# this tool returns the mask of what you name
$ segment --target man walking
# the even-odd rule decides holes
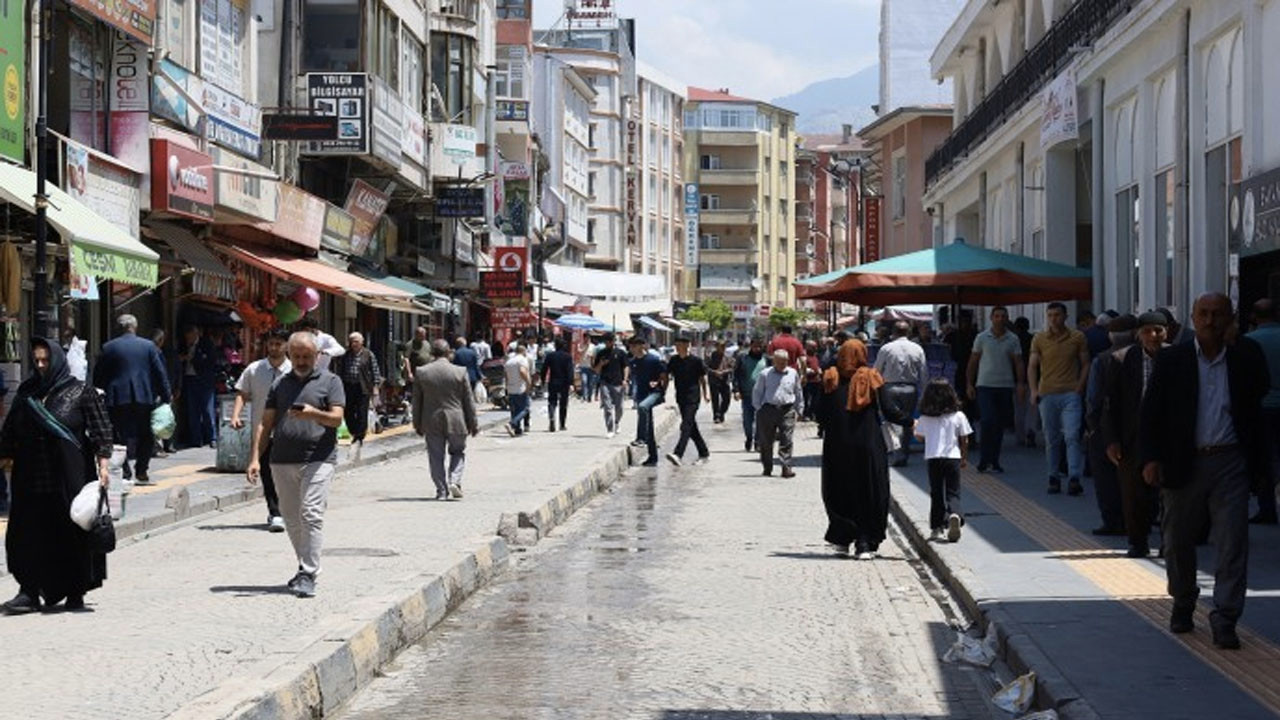
[[[481,361],[478,353],[468,346],[464,337],[458,336],[455,341],[455,349],[453,354],[452,363],[464,369],[466,373],[469,386],[473,389],[481,379]],[[434,358],[434,344],[433,342],[432,354]]]
[[[1121,486],[1115,464],[1108,459],[1106,438],[1102,428],[1107,402],[1107,384],[1125,350],[1134,344],[1137,320],[1133,315],[1128,314],[1107,320],[1109,350],[1093,358],[1090,367],[1085,398],[1085,431],[1086,449],[1102,524],[1092,531],[1095,536],[1122,536],[1126,534]]]
[[[734,397],[741,402],[743,428],[745,436],[745,450],[750,453],[756,445],[756,408],[753,396],[756,383],[759,377],[769,365],[764,359],[763,343],[759,337],[752,337],[747,351],[739,353],[736,359],[732,376]]]
[[[734,368],[733,358],[726,352],[725,340],[720,339],[716,343],[713,351],[706,362],[713,415],[713,423],[723,423],[730,403],[731,391],[731,378]]]
[[[1047,306],[1046,316],[1048,327],[1033,338],[1028,371],[1032,404],[1038,406],[1046,441],[1046,460],[1049,479],[1048,492],[1056,495],[1063,489],[1059,458],[1065,444],[1069,495],[1078,496],[1084,492],[1080,480],[1084,463],[1081,439],[1083,416],[1082,396],[1086,388],[1090,356],[1084,334],[1066,326],[1067,314],[1065,305],[1055,301]]]
[[[355,459],[359,460],[368,430],[369,411],[373,400],[377,398],[383,379],[376,357],[365,345],[363,334],[353,331],[348,338],[349,343],[346,353],[334,359],[333,372],[341,378],[346,399],[345,421],[352,440],[349,454]]]
[[[215,402],[215,377],[219,363],[213,342],[196,326],[188,325],[184,330],[184,349],[178,358],[181,363],[183,373],[180,390],[185,411],[187,443],[189,447],[213,446],[216,441]]]
[[[1000,458],[1004,431],[1012,422],[1015,387],[1020,401],[1025,396],[1026,384],[1020,343],[1016,335],[1008,329],[1008,309],[997,305],[990,313],[991,327],[976,336],[967,369],[968,397],[979,404],[980,426],[980,451],[978,472],[1003,473]]]
[[[298,571],[286,586],[299,597],[313,597],[319,572],[323,540],[324,515],[329,487],[336,470],[337,454],[337,429],[342,423],[346,400],[341,379],[317,366],[319,351],[315,336],[302,330],[290,336],[288,350],[293,371],[280,377],[269,392],[260,424],[255,428],[247,476],[250,483],[257,483],[261,477],[261,453],[268,437],[272,438],[269,459],[287,532],[298,560]]]
[[[604,335],[603,344],[596,354],[593,369],[598,376],[600,403],[604,416],[607,438],[613,438],[619,429],[624,407],[625,387],[628,379],[629,365],[627,353],[615,344],[615,337],[612,332]]]
[[[680,467],[688,443],[692,438],[699,455],[695,464],[704,464],[709,458],[709,450],[697,424],[697,414],[701,401],[710,401],[706,368],[702,359],[689,353],[690,337],[682,332],[675,340],[676,355],[668,362],[668,373],[674,381],[676,400],[681,416],[681,433],[675,449],[665,457],[673,464]]]
[[[638,428],[637,441],[642,442],[648,451],[647,458],[641,465],[648,467],[656,466],[658,462],[655,425],[653,417],[655,407],[663,402],[668,378],[667,367],[660,357],[649,352],[647,341],[638,336],[632,338],[631,347],[633,357],[632,376],[634,383],[634,399],[636,403]]]
[[[427,328],[419,325],[415,330],[414,339],[409,343],[408,350],[405,360],[405,367],[404,372],[411,382],[418,368],[430,362],[430,345]]]
[[[892,340],[880,347],[873,368],[884,377],[886,394],[894,399],[899,409],[905,417],[904,424],[900,425],[900,443],[899,458],[892,464],[896,467],[907,466],[910,442],[913,436],[913,416],[919,396],[928,378],[928,364],[923,348],[909,339],[910,325],[907,321],[900,320],[893,323]]]
[[[493,357],[492,349],[490,345],[484,338],[483,333],[477,332],[470,346],[471,349],[476,352],[481,366]]]
[[[1257,492],[1258,512],[1250,518],[1250,523],[1273,525],[1277,524],[1276,479],[1280,469],[1280,322],[1273,301],[1269,298],[1262,298],[1253,305],[1253,315],[1258,327],[1246,336],[1260,345],[1267,363],[1271,380],[1271,387],[1262,401],[1262,420],[1271,452],[1271,470],[1260,484]]]
[[[416,371],[413,382],[412,399],[414,430],[426,440],[431,476],[436,489],[436,500],[459,499],[463,497],[462,483],[467,437],[477,435],[479,430],[471,382],[465,368],[449,361],[449,348],[447,342],[438,339],[431,344],[432,361]],[[459,348],[468,350],[463,339],[459,337]],[[449,458],[447,474],[445,468],[446,450]]]
[[[790,325],[782,325],[768,346],[767,351],[771,355],[779,349],[785,350],[788,354],[788,364],[799,373],[803,371],[803,359],[805,355],[805,348],[802,342],[792,334],[793,330]]]
[[[128,449],[122,475],[127,479],[133,476],[127,460],[135,459],[137,484],[150,485],[148,473],[149,463],[154,453],[155,441],[151,424],[151,414],[159,401],[164,404],[170,402],[170,387],[162,356],[155,343],[137,336],[137,318],[125,313],[116,320],[122,335],[105,344],[94,370],[94,386],[105,391],[105,399],[117,443],[126,445]]]
[[[529,394],[532,376],[529,363],[521,343],[513,342],[508,345],[507,358],[504,365],[505,387],[511,419],[506,427],[509,435],[514,437],[522,435],[527,424],[530,407]]]
[[[1102,433],[1106,448],[1106,459],[1115,467],[1120,490],[1124,533],[1128,539],[1130,558],[1146,558],[1149,554],[1149,535],[1155,515],[1157,489],[1143,483],[1139,458],[1139,429],[1141,421],[1141,403],[1147,392],[1156,357],[1166,347],[1167,321],[1159,312],[1147,312],[1138,318],[1138,344],[1113,351],[1106,381],[1106,399],[1103,404]]]
[[[778,459],[782,462],[782,478],[794,477],[792,462],[793,435],[798,411],[797,406],[802,404],[801,388],[799,375],[795,368],[790,366],[790,357],[785,349],[779,348],[772,353],[772,366],[760,373],[753,389],[752,400],[756,410],[757,432],[757,444],[765,476],[772,476],[775,440],[778,445]]]
[[[278,379],[292,371],[292,366],[286,354],[289,334],[280,329],[269,332],[266,339],[266,357],[252,362],[242,373],[236,383],[237,393],[230,422],[232,428],[238,430],[244,427],[243,410],[246,402],[250,403],[250,435],[261,424],[270,390]],[[284,532],[285,524],[279,506],[279,500],[269,459],[273,442],[268,436],[264,443],[259,456],[261,470],[260,475],[268,511],[268,529],[272,532]]]
[[[1248,513],[1251,479],[1266,477],[1270,470],[1266,439],[1263,434],[1261,401],[1271,384],[1264,354],[1254,340],[1242,336],[1233,346],[1226,343],[1234,319],[1231,300],[1219,292],[1201,295],[1193,305],[1194,342],[1175,345],[1158,354],[1141,408],[1139,437],[1143,479],[1148,485],[1162,487],[1163,511],[1162,532],[1168,591],[1174,600],[1169,629],[1175,633],[1191,632],[1198,594],[1196,546],[1205,527],[1209,527],[1216,554],[1213,610],[1210,619],[1214,645],[1222,649],[1238,649],[1241,643],[1235,628],[1245,604],[1248,545]]]
[[[544,358],[542,374],[548,397],[549,432],[555,432],[557,409],[559,418],[559,430],[564,431],[567,417],[569,398],[573,386],[574,374],[574,363],[571,355],[567,350],[567,342],[562,338],[556,338],[554,345],[554,350],[546,354]]]

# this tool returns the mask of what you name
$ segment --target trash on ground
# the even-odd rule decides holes
[[[993,624],[989,624],[986,636],[981,639],[976,638],[962,632],[957,633],[957,638],[955,642],[946,652],[943,656],[943,661],[949,663],[962,662],[989,669],[996,657],[996,638]]]
[[[991,701],[999,708],[1015,715],[1020,715],[1030,709],[1035,693],[1035,674],[1033,670],[1015,679],[995,693]]]

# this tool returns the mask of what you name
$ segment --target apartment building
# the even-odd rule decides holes
[[[629,118],[627,128],[628,184],[626,189],[628,237],[635,237],[635,243],[628,242],[628,263],[631,272],[661,275],[675,300],[682,300],[686,258],[684,253],[683,172],[684,165],[683,122],[686,86],[668,78],[654,68],[637,62],[637,93],[638,117]],[[638,156],[638,161],[632,162],[631,154]]]

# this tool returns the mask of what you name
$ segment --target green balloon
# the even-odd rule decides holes
[[[296,302],[290,299],[280,301],[276,304],[273,310],[275,317],[281,324],[288,325],[294,323],[302,317],[303,313],[301,309]]]

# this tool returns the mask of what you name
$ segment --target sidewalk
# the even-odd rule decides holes
[[[961,543],[927,544],[929,500],[927,474],[920,455],[912,456],[910,467],[895,469],[891,485],[896,515],[913,530],[913,540],[967,604],[997,625],[1009,665],[1021,673],[1026,665],[1038,672],[1038,701],[1042,707],[1055,707],[1064,717],[1157,718],[1274,718],[1280,711],[1280,581],[1280,526],[1251,526],[1249,598],[1240,628],[1244,649],[1223,652],[1213,647],[1206,614],[1211,602],[1213,548],[1203,546],[1199,554],[1202,594],[1195,633],[1176,637],[1167,631],[1169,612],[1162,561],[1127,559],[1125,537],[1094,537],[1089,531],[1100,523],[1092,482],[1085,480],[1086,493],[1079,497],[1047,494],[1043,451],[1014,447],[1010,436],[1003,450],[1004,475],[980,475],[971,467],[962,474],[962,505],[966,522]]]
[[[305,669],[319,674],[354,663],[357,670],[335,681],[353,690],[359,673],[372,674],[373,657],[394,651],[394,642],[411,642],[409,621],[430,624],[500,567],[506,556],[505,543],[494,535],[503,514],[534,510],[598,466],[616,459],[634,435],[635,412],[627,411],[620,436],[605,441],[599,407],[572,402],[567,433],[546,433],[544,412],[534,416],[532,435],[512,439],[502,429],[491,429],[469,442],[463,501],[436,502],[424,452],[339,475],[331,492],[326,519],[325,560],[316,598],[301,601],[282,589],[296,567],[286,535],[265,533],[257,503],[207,515],[143,542],[124,545],[109,557],[109,580],[87,598],[92,613],[2,617],[5,652],[0,653],[0,675],[11,680],[0,695],[0,717],[158,718],[167,716],[203,696],[199,709],[186,711],[185,717],[218,718]],[[414,618],[395,603],[407,595],[420,599]],[[0,578],[0,594],[7,598],[17,591],[11,577]],[[399,625],[382,627],[389,610],[400,612]],[[663,429],[672,427],[672,411],[664,408],[659,416]],[[340,650],[350,656],[329,663],[330,653]],[[337,692],[322,686],[326,705]]]

